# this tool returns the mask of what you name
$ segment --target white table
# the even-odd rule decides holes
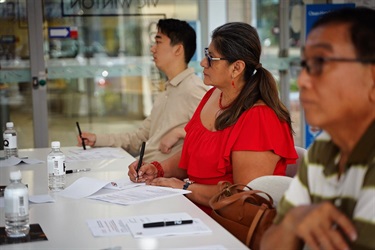
[[[0,249],[112,249],[171,249],[196,248],[205,249],[209,246],[220,245],[228,249],[246,249],[248,248],[197,207],[183,195],[129,206],[118,205],[85,198],[76,200],[67,198],[50,193],[55,199],[55,203],[30,204],[30,224],[39,223],[47,237],[49,241],[44,241],[5,245],[0,245]],[[212,230],[212,234],[166,237],[150,239],[135,239],[131,235],[110,237],[93,237],[89,228],[85,222],[89,219],[98,219],[133,216],[151,214],[174,213],[177,212],[186,212],[194,218],[199,218]],[[48,193],[46,158],[50,148],[40,149],[20,150],[19,155],[44,160],[43,164],[28,165],[24,164],[10,167],[0,167],[0,185],[5,185],[9,183],[9,172],[20,169],[23,177],[23,182],[28,184],[31,195]],[[115,180],[127,176],[127,166],[135,159],[124,151],[127,158],[106,160],[93,160],[81,162],[67,163],[67,168],[72,169],[89,167],[93,170],[88,172],[68,174],[66,178],[67,186],[79,178],[85,176],[106,180]],[[5,226],[3,206],[0,210],[0,226]],[[69,154],[69,148],[61,148],[65,154]]]

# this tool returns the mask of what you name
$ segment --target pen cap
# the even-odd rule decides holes
[[[51,143],[51,147],[54,148],[60,148],[60,142],[58,141],[52,141]]]

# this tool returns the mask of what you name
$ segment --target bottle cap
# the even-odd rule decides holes
[[[6,125],[7,128],[13,128],[14,127],[14,123],[12,122],[7,122]]]
[[[13,180],[20,180],[22,178],[20,170],[16,171],[10,172],[10,179]]]
[[[58,141],[52,141],[51,143],[51,147],[54,148],[60,148],[60,142]]]

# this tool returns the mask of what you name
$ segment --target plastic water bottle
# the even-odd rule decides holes
[[[13,122],[7,122],[6,125],[6,129],[3,134],[3,139],[5,155],[6,158],[10,158],[12,156],[18,157],[17,138],[17,132],[15,131]]]
[[[28,235],[30,230],[29,224],[29,220],[28,189],[21,181],[22,177],[20,171],[15,171],[10,173],[10,184],[6,187],[4,192],[5,222],[5,229],[7,237],[24,237]]]
[[[65,174],[66,176],[65,167],[65,156],[61,150],[60,149],[60,142],[58,141],[54,141],[51,143],[52,151],[48,154],[47,158],[48,166],[48,173],[49,179],[48,183],[50,191],[59,191],[64,189],[65,187]]]

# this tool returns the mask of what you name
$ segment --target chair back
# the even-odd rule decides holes
[[[278,203],[289,186],[291,181],[293,180],[293,178],[285,176],[273,175],[265,175],[267,176],[262,176],[255,179],[249,182],[247,186],[255,190],[260,190],[267,193],[271,196],[274,201],[276,207]]]
[[[302,162],[303,157],[307,150],[304,148],[297,146],[295,146],[296,151],[298,155],[298,159],[297,159],[295,164],[291,164],[287,165],[286,170],[286,176],[290,177],[294,177],[296,174],[300,165]]]

